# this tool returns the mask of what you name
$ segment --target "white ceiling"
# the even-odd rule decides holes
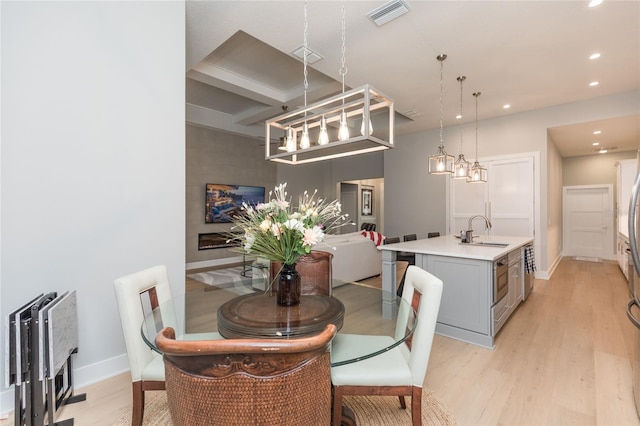
[[[478,101],[480,120],[640,89],[640,1],[606,1],[598,7],[589,8],[587,0],[557,1],[406,1],[410,12],[378,28],[366,15],[386,1],[350,1],[345,2],[346,20],[346,85],[353,88],[367,83],[394,98],[396,111],[402,115],[395,126],[398,135],[439,127],[439,86],[440,64],[435,58],[442,53],[449,55],[444,64],[444,125],[454,125],[460,108],[460,86],[456,76],[464,75],[463,112],[465,122],[473,121],[475,113],[474,91],[483,92]],[[303,63],[290,53],[303,44],[304,1],[187,1],[187,115],[202,124],[237,133],[260,137],[264,135],[264,120],[282,113],[283,104],[293,109],[303,105]],[[340,91],[341,43],[341,1],[308,1],[308,47],[324,58],[309,67],[308,103]],[[590,123],[575,124],[549,130],[563,157],[593,153],[592,141],[621,152],[637,149],[640,145],[640,115]],[[598,60],[588,60],[594,51],[602,54]],[[592,133],[597,127],[603,132],[595,140]],[[600,81],[597,87],[588,87],[593,80]],[[508,103],[512,107],[506,111],[502,106]]]

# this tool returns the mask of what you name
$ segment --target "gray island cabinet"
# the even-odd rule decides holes
[[[494,348],[495,336],[524,297],[524,279],[523,250],[526,245],[532,244],[534,238],[524,237],[508,237],[494,236],[474,239],[474,244],[461,244],[459,239],[448,235],[435,238],[379,246],[382,251],[383,297],[383,314],[387,317],[393,317],[395,313],[395,292],[391,290],[396,288],[396,252],[409,252],[415,254],[415,264],[443,281],[443,294],[435,333],[492,349]],[[508,288],[501,292],[497,288]]]

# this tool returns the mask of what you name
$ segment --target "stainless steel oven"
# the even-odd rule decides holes
[[[509,271],[508,260],[508,256],[504,256],[494,261],[494,271],[493,294],[492,304],[494,304],[501,300],[508,292],[508,279]]]

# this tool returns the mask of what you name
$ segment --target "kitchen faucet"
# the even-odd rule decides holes
[[[490,221],[486,216],[480,215],[474,215],[469,218],[468,223],[468,228],[466,232],[466,237],[465,239],[467,243],[471,243],[473,242],[473,238],[472,221],[477,218],[481,218],[484,219],[487,230],[489,230],[493,227]]]

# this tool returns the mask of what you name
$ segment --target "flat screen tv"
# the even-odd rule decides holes
[[[265,188],[258,186],[215,184],[207,183],[205,197],[205,223],[220,223],[231,222],[234,216],[241,214],[242,203],[246,203],[250,205],[254,205],[265,201]]]

